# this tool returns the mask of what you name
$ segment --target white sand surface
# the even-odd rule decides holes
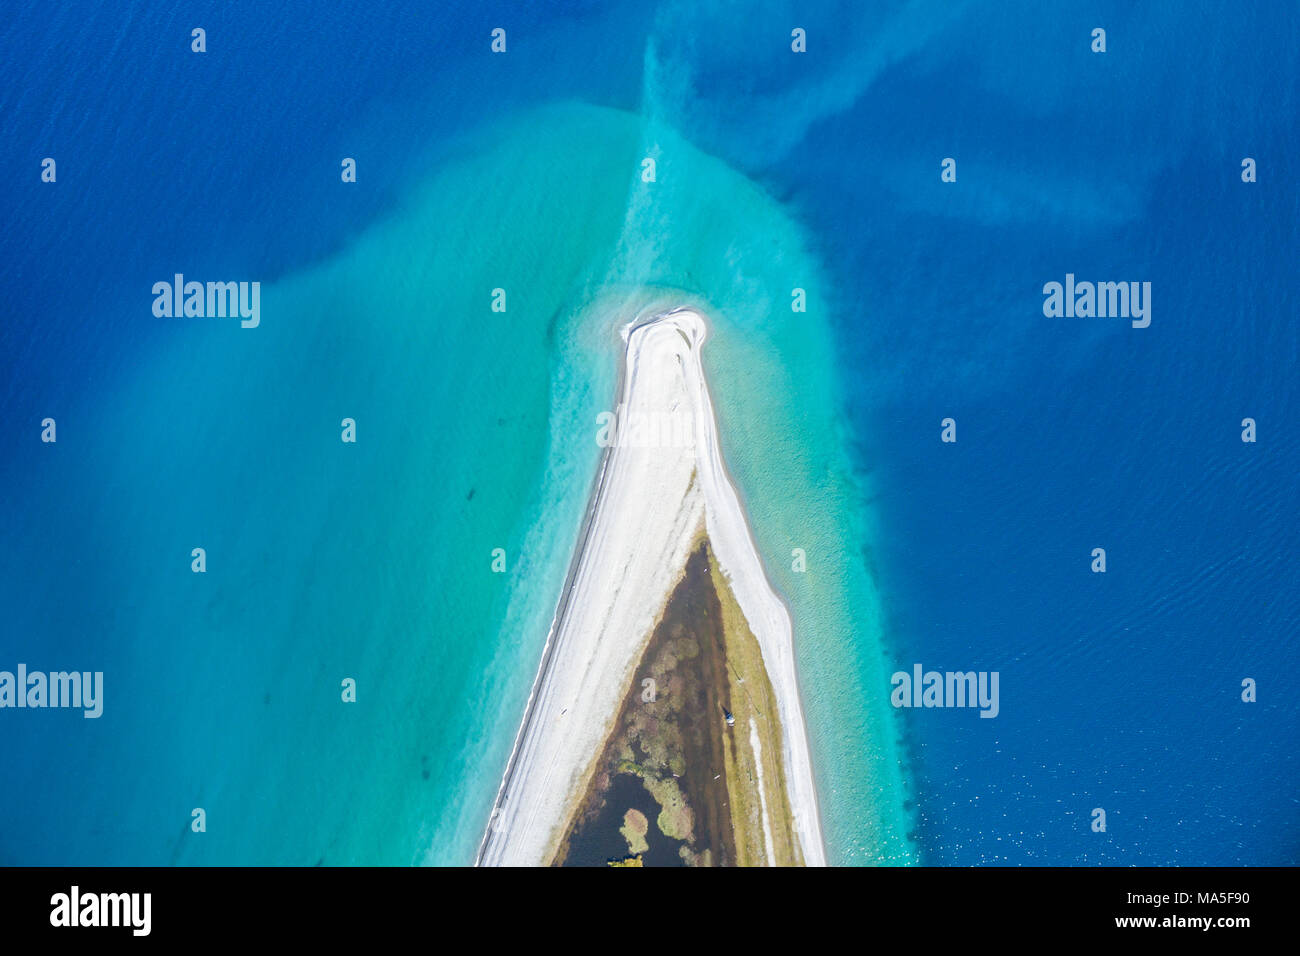
[[[630,325],[624,331],[626,354],[621,383],[619,428],[614,445],[608,448],[519,734],[478,857],[478,865],[537,865],[549,862],[561,838],[564,825],[582,797],[618,709],[630,687],[635,669],[674,585],[680,580],[695,535],[704,522],[716,557],[759,644],[776,698],[783,732],[784,766],[796,832],[808,865],[826,864],[803,715],[797,688],[790,615],[768,581],[736,492],[723,464],[716,423],[700,359],[708,325],[697,311],[678,310]]]

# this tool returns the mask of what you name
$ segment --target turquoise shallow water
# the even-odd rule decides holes
[[[850,656],[871,648],[870,585],[859,560],[831,573],[847,550],[836,529],[849,501],[815,263],[778,206],[739,174],[693,149],[666,128],[621,111],[570,103],[510,117],[465,138],[395,212],[334,258],[264,288],[259,329],[197,319],[81,414],[88,444],[78,464],[101,475],[97,491],[79,499],[74,525],[87,552],[115,557],[87,572],[114,606],[99,635],[133,663],[110,672],[111,707],[81,743],[80,759],[111,771],[131,796],[95,822],[129,841],[134,861],[291,863],[464,862],[472,857],[530,688],[597,462],[596,415],[612,403],[621,325],[646,308],[696,303],[717,321],[706,354],[728,454],[777,584],[793,607],[831,857],[905,858],[896,779],[886,770],[891,740],[865,709]],[[48,508],[63,500],[70,475],[52,474],[43,492]],[[190,840],[187,813],[206,809],[210,833]],[[790,548],[806,548],[812,572],[788,574]],[[809,313],[790,312],[791,285],[809,288]],[[189,548],[207,549],[207,574],[190,573]],[[641,158],[657,157],[657,182],[640,181]],[[341,703],[340,681],[355,678],[358,702]],[[340,441],[342,418],[356,419],[357,443]],[[493,549],[505,549],[506,573],[492,573]],[[131,549],[116,544],[120,527],[136,529]],[[490,309],[496,288],[506,290],[506,312]],[[850,615],[847,588],[859,588],[858,615]]]
[[[0,862],[440,862],[469,860],[522,711],[596,462],[593,417],[611,401],[620,323],[645,308],[691,302],[715,319],[706,354],[728,456],[776,585],[790,602],[832,860],[937,863],[1253,863],[1295,861],[1295,541],[1296,250],[1296,11],[1289,5],[966,4],[556,0],[439,5],[203,5],[210,52],[189,53],[183,7],[136,0],[121,7],[17,9],[0,30],[0,204],[9,214],[0,264],[0,665],[104,670],[107,701],[100,721],[65,712],[0,713]],[[1157,313],[1151,328],[1045,319],[1039,289],[1066,274],[1153,281]],[[996,721],[953,709],[886,712],[889,672],[913,665],[1001,671],[1004,703]],[[152,317],[148,288],[179,270],[194,278],[263,281],[261,329]],[[509,56],[488,52],[489,28],[510,26]],[[1113,562],[1104,577],[1079,558],[1101,544]],[[1086,823],[1099,803],[1117,825],[1102,839]],[[341,155],[359,158],[359,183],[338,182]],[[789,53],[791,23],[807,28],[808,55]],[[1257,705],[1239,700],[1240,680],[1262,675]],[[959,419],[960,444],[937,441],[939,420]],[[208,548],[208,574],[189,573],[190,548]],[[35,175],[45,155],[58,156],[58,185]],[[339,703],[342,676],[359,680],[358,704]],[[44,416],[58,417],[59,443],[38,442]],[[338,441],[342,417],[358,419],[359,444]],[[208,833],[189,833],[193,806],[209,809]],[[1094,24],[1107,25],[1109,53],[1089,50]],[[809,312],[789,312],[791,287],[807,289]],[[958,183],[939,180],[943,156],[958,157]],[[659,161],[653,187],[637,178],[647,154]],[[1239,440],[1243,417],[1259,421],[1259,443]],[[489,311],[495,287],[508,289],[508,312]],[[1245,155],[1259,161],[1256,183],[1239,177]],[[506,549],[508,572],[490,573],[495,547]],[[807,551],[808,572],[790,571],[792,549]]]
[[[808,252],[798,228],[763,191],[723,163],[696,150],[664,125],[622,112],[571,104],[513,120],[507,150],[541,149],[554,162],[555,178],[572,168],[571,154],[600,163],[582,203],[557,195],[562,212],[539,215],[535,240],[545,248],[558,234],[552,225],[582,214],[615,215],[616,240],[588,245],[589,267],[572,282],[566,311],[556,317],[551,400],[551,439],[540,502],[522,560],[549,573],[515,581],[507,631],[529,621],[534,640],[502,664],[514,673],[513,694],[521,701],[532,673],[596,462],[593,427],[597,412],[608,409],[619,355],[617,332],[628,319],[648,310],[683,304],[699,305],[714,320],[713,337],[705,352],[718,407],[728,462],[746,500],[773,579],[791,605],[828,839],[835,861],[905,862],[909,857],[891,713],[872,710],[864,686],[880,663],[878,605],[862,553],[849,543],[864,527],[854,508],[864,490],[853,486],[841,423],[819,267]],[[791,289],[805,287],[813,306],[805,314],[791,311]],[[800,547],[811,557],[812,574],[792,572],[791,549]],[[656,159],[655,182],[641,181],[641,159]],[[504,724],[521,711],[506,698]],[[589,189],[595,181],[609,186],[603,196]]]

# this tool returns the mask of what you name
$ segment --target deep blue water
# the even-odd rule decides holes
[[[1002,714],[990,721],[959,710],[909,711],[906,720],[927,863],[1295,864],[1299,850],[1295,629],[1300,613],[1293,555],[1298,538],[1297,309],[1296,10],[1278,4],[1131,15],[1116,7],[1051,19],[1023,4],[1002,8],[884,72],[850,110],[816,127],[818,173],[855,154],[856,170],[836,178],[837,190],[797,172],[805,153],[783,164],[844,286],[840,337],[855,386],[850,408],[885,529],[872,554],[891,608],[890,639],[901,670],[918,661],[939,670],[1000,670]],[[1153,282],[1153,321],[1140,331],[1117,319],[1044,319],[1041,285],[1070,272],[1097,279],[1139,278]],[[1108,27],[1109,52],[1095,56],[1083,40],[1093,24]],[[1240,441],[1242,418],[1270,424],[1255,445]],[[958,156],[958,183],[939,183],[939,157]],[[1239,179],[1245,155],[1269,171],[1251,186]],[[940,444],[939,422],[957,419],[958,443]],[[1242,678],[1258,680],[1259,703],[1240,701]],[[1107,573],[1090,572],[1092,548],[1107,549]],[[1107,810],[1108,833],[1090,832],[1090,812]]]
[[[103,552],[79,554],[79,515],[41,492],[32,424],[54,408],[89,406],[176,333],[120,306],[171,272],[274,278],[325,258],[398,202],[405,189],[479,123],[535,103],[570,98],[658,112],[693,141],[760,181],[806,226],[828,271],[856,456],[880,527],[866,548],[890,611],[886,643],[897,666],[1001,672],[1001,716],[943,709],[903,714],[923,861],[931,863],[1295,863],[1300,853],[1295,570],[1297,479],[1297,88],[1300,15],[1290,4],[1083,4],[911,5],[872,12],[778,4],[742,17],[699,4],[478,4],[461,11],[419,3],[340,7],[136,3],[121,13],[78,5],[13,10],[0,30],[0,207],[5,210],[0,346],[1,668],[32,652],[129,666],[129,651],[99,640],[117,600]],[[23,771],[0,795],[0,818],[35,824],[0,836],[0,860],[19,862],[135,861],[130,827],[82,832],[73,821],[87,803],[126,805],[137,785],[97,769],[94,723],[60,713],[35,732],[0,726],[0,761]],[[1119,319],[1045,319],[1040,287],[1069,273],[1097,280],[1151,281],[1152,326],[1135,330]],[[667,63],[690,66],[693,84],[643,83],[647,36]],[[511,26],[509,66],[490,60],[484,37],[499,22]],[[161,763],[187,764],[162,734],[136,741]],[[334,189],[342,155],[358,156],[359,189]],[[788,55],[789,24],[809,29],[807,58]],[[208,636],[169,634],[177,662]],[[57,189],[38,181],[41,157],[58,158]],[[209,53],[188,54],[189,28],[207,28]],[[1087,49],[1093,26],[1109,31],[1105,55]],[[958,182],[940,183],[939,160],[957,158]],[[1259,182],[1240,182],[1241,157],[1258,160]],[[939,442],[941,418],[958,420],[957,444]],[[1239,701],[1242,678],[1258,680],[1259,703]],[[1092,548],[1107,549],[1107,574],[1089,572]],[[1241,418],[1258,421],[1259,442],[1240,442]],[[1108,811],[1107,833],[1089,831],[1094,806]]]

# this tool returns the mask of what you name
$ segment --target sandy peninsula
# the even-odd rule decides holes
[[[797,687],[790,615],[767,579],[742,507],[722,460],[716,422],[700,358],[708,326],[698,311],[676,310],[630,324],[622,331],[626,349],[619,390],[618,426],[604,454],[589,507],[522,724],[476,860],[478,865],[545,865],[554,861],[568,824],[589,786],[649,640],[702,537],[708,540],[724,590],[729,591],[761,653],[778,720],[787,820],[770,820],[762,782],[762,760],[757,765],[762,813],[759,863],[775,863],[770,830],[791,826],[802,863],[826,864],[803,714]],[[760,750],[756,729],[746,726],[741,739],[752,740],[756,758]]]

